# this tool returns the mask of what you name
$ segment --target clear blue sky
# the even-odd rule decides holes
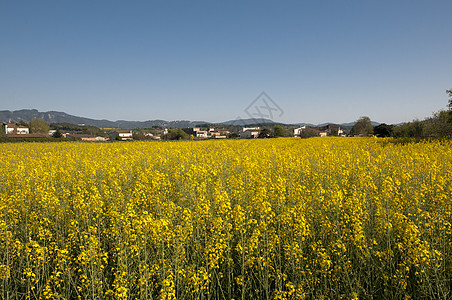
[[[435,111],[446,108],[448,99],[445,90],[452,88],[452,1],[217,1],[213,0],[105,1],[45,1],[1,0],[0,5],[0,110],[35,108],[41,111],[56,110],[90,118],[140,120],[153,119],[223,121],[247,116],[244,110],[264,90],[284,112],[282,116],[273,116],[274,121],[289,122],[349,122],[365,115],[376,121],[394,123],[430,116]]]

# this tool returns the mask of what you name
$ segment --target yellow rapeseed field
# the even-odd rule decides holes
[[[395,143],[390,139],[362,138],[319,138],[307,139],[285,138],[284,139],[169,142],[81,143],[17,143],[0,145],[0,299],[319,299],[447,299],[452,297],[452,140]]]

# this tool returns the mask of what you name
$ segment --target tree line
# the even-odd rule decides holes
[[[441,110],[428,117],[423,120],[415,120],[398,125],[386,124],[384,123],[377,126],[372,126],[370,118],[366,117],[361,117],[352,128],[350,132],[350,136],[356,136],[363,135],[361,136],[373,135],[380,137],[441,137],[452,136],[452,90],[445,90],[449,98],[448,103],[448,110]]]

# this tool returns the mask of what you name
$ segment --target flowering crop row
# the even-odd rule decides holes
[[[328,138],[300,139],[288,138],[266,140],[104,143],[30,143],[1,145],[0,210],[0,291],[2,299],[279,299],[358,298],[362,299],[449,298],[452,292],[452,141],[443,141],[397,144],[388,139],[360,138]]]

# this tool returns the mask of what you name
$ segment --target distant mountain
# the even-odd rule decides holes
[[[34,119],[42,119],[49,123],[61,123],[65,122],[73,124],[81,124],[105,128],[112,127],[116,127],[116,123],[108,120],[98,120],[75,116],[67,114],[63,112],[52,111],[44,112],[40,112],[35,109],[22,109],[24,110],[8,111],[9,110],[0,111],[0,122],[16,122],[21,121],[28,122]]]
[[[195,127],[201,124],[213,124],[220,125],[239,126],[263,124],[283,124],[269,119],[260,118],[236,119],[218,123],[214,123],[202,121],[190,121],[186,120],[172,121],[159,120],[137,121],[132,121],[120,120],[116,121],[91,119],[72,115],[62,112],[55,111],[41,112],[35,109],[24,109],[22,110],[11,111],[7,110],[0,111],[0,122],[17,122],[21,121],[28,122],[34,119],[38,118],[50,123],[62,123],[81,124],[89,126],[95,126],[101,128],[119,128],[124,129],[149,128],[156,126],[171,128],[184,128]],[[332,123],[324,123],[316,125],[308,123],[298,123],[294,124],[287,124],[294,126],[302,126],[317,127],[324,126]],[[349,123],[337,124],[342,127],[352,127],[355,123],[354,121]],[[373,126],[379,125],[380,123],[372,121]]]
[[[308,123],[302,123],[292,124],[298,126],[318,127],[322,127],[328,125],[337,125],[341,127],[353,127],[356,122],[341,123],[341,124],[334,123],[330,123],[326,122],[328,123],[321,123],[316,125]],[[380,123],[375,121],[371,121],[371,122],[373,126],[377,126],[381,124]]]
[[[129,121],[119,120],[115,122],[117,124],[116,127],[121,128],[133,129],[136,128],[150,128],[154,126],[173,128],[186,128],[193,127],[199,124],[208,123],[203,121],[194,122],[186,120],[174,121],[157,120],[139,121]]]
[[[291,125],[303,127],[303,126],[312,127],[316,127],[321,125],[315,125],[311,123],[297,123],[295,124],[291,124]]]
[[[49,123],[62,123],[81,124],[89,126],[95,126],[101,128],[120,128],[124,129],[145,128],[150,128],[154,126],[157,126],[173,128],[180,128],[193,127],[200,123],[208,123],[203,121],[193,122],[184,120],[182,121],[148,120],[150,121],[130,121],[120,120],[116,121],[104,120],[99,120],[75,116],[62,112],[53,111],[41,112],[35,109],[25,109],[13,111],[6,110],[0,111],[0,122],[17,122],[21,121],[28,122],[33,119],[39,118]]]
[[[236,125],[240,126],[254,124],[276,123],[278,123],[272,120],[263,118],[249,118],[247,119],[239,119],[231,120],[223,122],[217,123],[215,124],[226,125]]]

